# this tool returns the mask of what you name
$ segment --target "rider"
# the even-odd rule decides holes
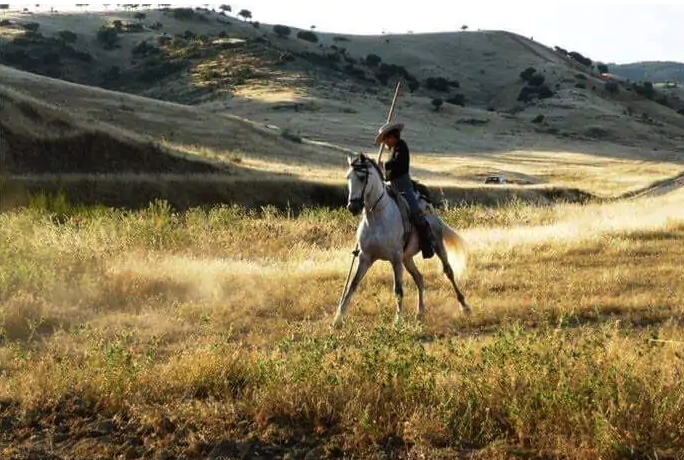
[[[406,143],[401,137],[401,132],[404,127],[404,123],[387,123],[380,128],[375,140],[376,145],[383,143],[392,149],[391,158],[384,163],[386,174],[386,179],[391,182],[392,186],[404,196],[410,208],[411,219],[418,230],[423,258],[428,259],[434,256],[434,239],[428,222],[419,206],[418,198],[414,190],[413,184],[409,173],[410,159],[409,149]]]

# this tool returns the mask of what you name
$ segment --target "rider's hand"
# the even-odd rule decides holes
[[[384,170],[384,163],[381,159],[378,163],[379,168],[382,170]]]

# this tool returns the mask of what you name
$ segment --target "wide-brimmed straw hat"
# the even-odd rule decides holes
[[[375,139],[375,144],[378,145],[382,142],[385,136],[391,131],[396,130],[402,131],[404,128],[404,124],[399,122],[390,122],[392,123],[387,123],[382,126],[379,130],[377,135]]]

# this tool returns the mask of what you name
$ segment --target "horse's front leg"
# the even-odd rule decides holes
[[[359,257],[359,263],[355,275],[337,308],[335,316],[332,325],[333,328],[337,328],[341,326],[344,317],[347,311],[350,300],[352,296],[358,287],[361,281],[374,261],[370,256],[362,252]]]
[[[396,303],[396,311],[395,324],[399,324],[402,320],[403,304],[403,272],[404,268],[401,255],[399,255],[392,260],[392,264],[394,279],[394,291]]]

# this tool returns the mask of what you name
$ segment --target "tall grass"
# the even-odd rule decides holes
[[[409,320],[401,328],[392,327],[393,299],[388,267],[374,266],[361,287],[342,330],[334,333],[327,328],[345,276],[356,220],[341,210],[306,209],[297,214],[266,207],[256,211],[227,206],[176,213],[163,201],[136,212],[71,206],[62,198],[41,197],[24,210],[0,214],[0,318],[0,447],[1,454],[12,459],[31,451],[71,458],[167,456],[204,458],[242,439],[263,457],[335,457],[456,458],[467,454],[482,458],[544,455],[555,458],[618,458],[674,455],[684,449],[684,393],[680,377],[684,366],[681,258],[684,254],[684,226],[674,223],[631,233],[593,234],[592,239],[528,243],[505,253],[474,250],[466,292],[476,310],[472,317],[461,316],[445,278],[427,262],[421,262],[427,285],[428,320],[423,325]],[[499,231],[502,225],[558,224],[569,213],[595,212],[581,207],[539,208],[515,204],[493,215],[487,208],[446,209],[442,214],[451,225],[478,232]],[[407,276],[406,303],[409,311],[416,293]]]

